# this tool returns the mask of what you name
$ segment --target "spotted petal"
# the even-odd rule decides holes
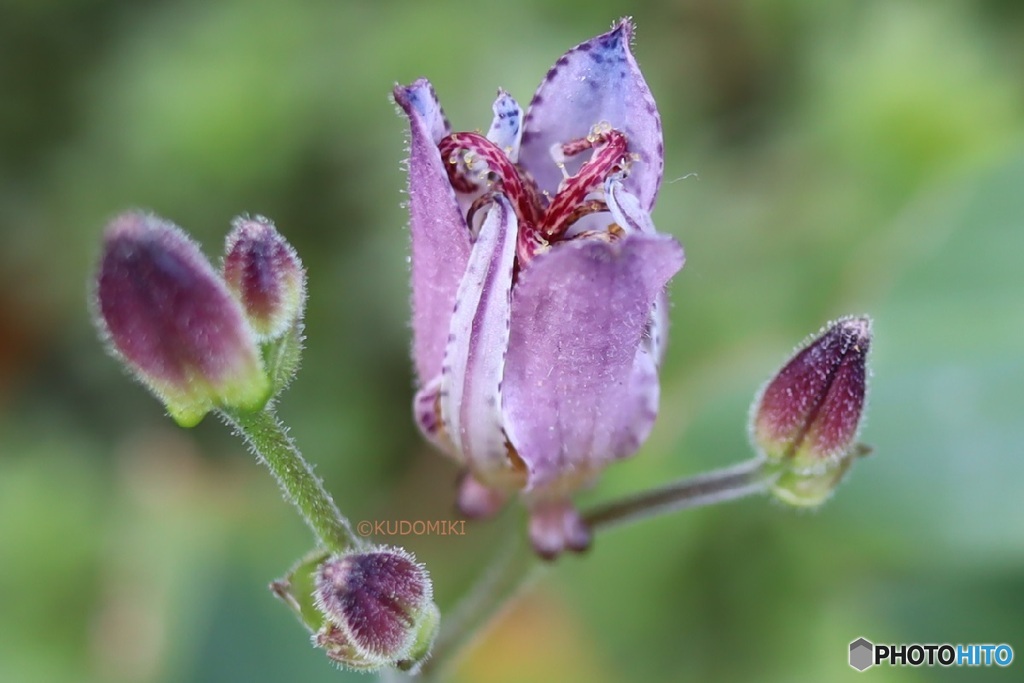
[[[653,417],[651,383],[657,383],[653,359],[640,344],[656,298],[683,262],[683,250],[672,237],[634,234],[611,244],[596,240],[569,242],[537,258],[522,274],[512,301],[512,325],[503,386],[507,434],[529,470],[528,490],[555,497],[566,494],[598,472],[609,460],[633,453],[645,436]]]
[[[611,31],[579,45],[562,56],[548,73],[533,97],[525,120],[520,162],[533,175],[541,190],[554,194],[563,176],[551,158],[553,145],[588,136],[595,124],[606,122],[628,136],[630,152],[638,156],[624,185],[649,213],[653,207],[663,172],[663,145],[660,118],[652,95],[630,50],[633,25],[625,18]],[[566,161],[566,169],[573,175],[586,155]]]
[[[510,161],[516,163],[518,159],[522,134],[523,112],[516,100],[504,90],[500,89],[492,108],[494,116],[486,138],[504,150]]]
[[[422,78],[409,86],[397,86],[394,90],[394,99],[409,118],[410,127],[409,162],[409,199],[412,260],[413,353],[419,382],[424,384],[440,373],[448,330],[457,289],[469,259],[470,237],[438,151],[437,142],[449,133],[449,126],[428,80]]]

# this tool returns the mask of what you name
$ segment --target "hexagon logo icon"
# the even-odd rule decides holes
[[[859,671],[863,672],[874,664],[873,659],[873,644],[865,638],[861,637],[850,643],[849,650],[849,662],[850,666]]]

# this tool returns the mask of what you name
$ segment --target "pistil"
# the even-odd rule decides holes
[[[505,151],[479,133],[469,132],[454,133],[440,140],[439,149],[453,188],[460,193],[470,195],[480,193],[472,202],[467,212],[466,221],[472,235],[477,235],[475,216],[492,202],[497,193],[504,194],[512,205],[519,223],[519,238],[517,246],[517,270],[523,267],[537,254],[547,249],[551,243],[564,239],[569,228],[584,216],[609,210],[604,200],[590,196],[601,192],[605,181],[612,173],[625,173],[629,167],[628,141],[625,135],[606,124],[597,124],[588,136],[563,143],[553,149],[554,160],[564,169],[563,159],[593,149],[593,153],[574,176],[566,177],[549,203],[538,191],[531,177],[510,160]],[[586,237],[600,236],[594,231],[586,231]],[[608,239],[618,236],[609,229]]]

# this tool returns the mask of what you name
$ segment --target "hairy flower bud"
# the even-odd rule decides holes
[[[261,341],[270,341],[283,336],[302,315],[305,296],[305,275],[297,253],[276,229],[271,221],[261,216],[251,218],[239,217],[233,223],[233,229],[227,237],[223,272],[226,285],[241,303],[249,322]]]
[[[866,360],[871,340],[871,320],[866,317],[846,317],[832,323],[800,349],[763,389],[755,401],[751,414],[751,434],[754,445],[768,460],[785,466],[786,470],[799,474],[825,474],[844,459],[854,447],[865,403],[867,384]]]
[[[164,403],[171,416],[182,426],[195,426],[212,407],[221,406],[251,410],[259,409],[269,397],[270,386],[253,334],[239,306],[198,247],[178,226],[149,214],[130,212],[117,217],[108,225],[96,280],[94,305],[98,325],[116,353],[132,371]]]
[[[402,548],[380,547],[369,551],[353,552],[328,558],[318,566],[314,579],[314,601],[328,621],[314,634],[314,643],[323,648],[331,659],[353,668],[371,670],[386,666],[414,669],[427,657],[439,624],[439,613],[432,599],[432,586],[427,570]]]

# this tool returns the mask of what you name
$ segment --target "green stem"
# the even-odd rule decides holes
[[[444,618],[441,631],[434,645],[431,657],[422,668],[421,673],[426,680],[449,680],[451,667],[459,661],[461,654],[495,622],[497,618],[519,593],[538,575],[543,567],[525,541],[518,525],[513,525],[511,537],[501,543],[494,559],[489,567],[451,613]]]
[[[450,616],[445,618],[431,658],[421,670],[425,678],[443,680],[465,650],[544,567],[528,547],[520,533],[516,531],[512,540],[502,544],[490,568],[474,586]],[[760,458],[756,458],[737,465],[678,480],[667,485],[601,505],[584,514],[583,519],[594,532],[625,523],[670,513],[678,510],[721,503],[760,493],[766,492],[778,474]]]
[[[244,438],[259,460],[265,464],[276,479],[286,498],[294,505],[324,547],[333,552],[340,552],[353,547],[359,547],[362,542],[354,533],[347,519],[342,516],[330,495],[287,433],[286,428],[269,409],[256,412],[246,412],[230,410],[220,410],[221,417]]]

